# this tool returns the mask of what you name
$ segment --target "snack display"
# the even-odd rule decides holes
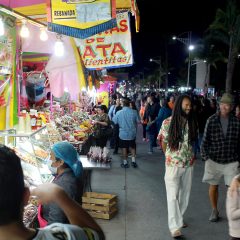
[[[40,158],[45,159],[49,156],[49,153],[41,148],[36,146],[35,148],[34,146],[35,155]]]
[[[93,131],[93,126],[90,119],[88,114],[86,112],[80,111],[78,112],[73,112],[72,115],[65,114],[64,116],[58,116],[55,120],[55,122],[57,130],[62,137],[62,140],[66,140],[72,144],[79,153],[80,153],[82,144],[86,141],[89,136]]]
[[[46,125],[48,132],[48,136],[50,144],[51,145],[52,145],[57,142],[62,141],[62,138],[59,132],[55,126],[53,125],[55,124],[50,123],[48,124],[46,124]]]
[[[20,150],[15,147],[13,149],[20,159],[25,162],[37,167],[37,163],[34,157],[35,156],[30,155],[29,153],[25,152],[24,153],[20,151]]]

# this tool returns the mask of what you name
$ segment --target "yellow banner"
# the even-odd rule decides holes
[[[47,10],[48,18],[48,26],[50,30],[58,33],[78,38],[85,38],[93,35],[103,31],[117,26],[116,19],[116,0],[48,0]]]

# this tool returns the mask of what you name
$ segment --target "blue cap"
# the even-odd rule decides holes
[[[79,155],[75,149],[69,142],[63,141],[64,142],[59,142],[55,143],[52,147],[52,150],[56,158],[58,158],[64,161],[73,171],[76,177],[80,177],[82,175],[83,169],[82,164],[80,160],[80,156]]]

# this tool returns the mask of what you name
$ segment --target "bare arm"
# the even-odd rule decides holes
[[[90,228],[96,231],[99,235],[101,240],[105,240],[104,234],[101,228],[89,214],[76,202],[69,197],[62,188],[52,183],[46,183],[48,184],[43,184],[32,190],[31,194],[34,196],[38,197],[41,202],[44,203],[54,202],[55,203],[63,210],[68,219],[71,224],[76,225],[82,228],[84,227],[86,228]]]
[[[162,143],[162,149],[164,153],[165,154],[167,146],[167,143],[163,142]]]

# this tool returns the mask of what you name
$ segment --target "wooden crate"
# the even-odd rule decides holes
[[[111,219],[117,212],[117,196],[115,195],[103,193],[90,192],[86,192],[83,194],[82,201],[82,207],[86,210],[87,210],[90,215],[95,218],[106,219]]]

